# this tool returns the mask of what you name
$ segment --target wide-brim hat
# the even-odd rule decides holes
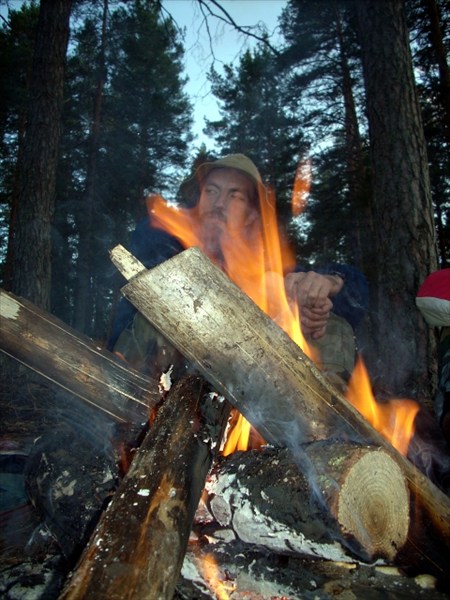
[[[241,172],[251,179],[255,184],[257,192],[262,189],[265,189],[261,176],[253,161],[243,154],[238,153],[227,155],[215,161],[202,163],[197,169],[194,175],[182,183],[180,187],[180,194],[183,200],[191,204],[195,204],[198,200],[203,182],[211,171],[215,169],[224,168],[235,169]]]

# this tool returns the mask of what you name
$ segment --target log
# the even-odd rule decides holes
[[[229,412],[229,405],[223,399],[211,394],[203,378],[190,375],[179,381],[169,392],[151,428],[137,452],[127,473],[99,522],[88,546],[59,600],[121,600],[125,598],[157,598],[161,600],[172,598],[181,569],[194,517],[210,466],[219,446]]]
[[[371,562],[378,558],[393,560],[398,549],[406,542],[409,526],[409,504],[407,484],[398,466],[383,449],[342,442],[319,441],[305,446],[304,452],[314,463],[320,475],[316,482],[299,470],[289,451],[270,447],[262,450],[233,454],[216,464],[206,485],[207,497],[206,504],[217,523],[231,531],[243,542],[266,548],[269,552],[345,561],[355,560],[355,556]],[[212,528],[206,519],[210,537]]]
[[[406,480],[399,466],[385,450],[381,448],[344,443],[315,442],[305,448],[305,453],[314,465],[318,475],[318,493],[334,518],[343,537],[342,542],[355,550],[355,541],[358,547],[358,555],[370,561],[380,558],[394,561],[400,548],[406,544],[410,523],[410,509],[409,492]]]
[[[450,551],[450,500],[430,480],[417,470],[411,462],[399,454],[325,378],[299,347],[197,248],[191,248],[149,271],[142,270],[121,291],[151,323],[189,360],[195,364],[202,375],[242,413],[266,440],[274,445],[290,448],[302,468],[302,457],[299,447],[306,442],[329,438],[349,439],[383,448],[399,467],[407,482],[411,498],[411,509],[414,513],[408,535],[408,544],[415,549],[410,558],[417,564],[422,561],[439,576],[447,577],[448,558]],[[113,250],[112,257],[119,269],[126,258]]]
[[[133,422],[146,421],[150,411],[160,400],[157,382],[128,367],[122,363],[112,354],[100,348],[89,338],[75,331],[58,319],[19,297],[0,289],[0,350],[79,398],[103,411],[119,422]]]

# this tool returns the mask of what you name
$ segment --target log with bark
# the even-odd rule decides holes
[[[120,361],[112,354],[102,349],[92,340],[69,327],[60,320],[25,300],[0,289],[0,350],[86,402],[98,408],[120,422],[146,421],[151,410],[160,400],[157,382],[132,369]]]
[[[223,398],[211,393],[203,377],[188,376],[181,380],[170,390],[151,427],[132,462],[131,466],[96,528],[95,532],[60,600],[90,599],[157,598],[162,600],[172,598],[180,573],[195,513],[213,457],[217,453],[229,410],[229,405]]]
[[[230,455],[216,467],[206,486],[209,510],[219,524],[232,530],[241,541],[258,545],[270,551],[321,557],[330,560],[350,561],[358,556],[369,562],[379,558],[391,560],[395,557],[398,549],[406,543],[409,526],[409,501],[406,481],[397,465],[383,449],[343,442],[320,441],[305,445],[304,452],[320,474],[317,480],[308,476],[308,472],[299,470],[290,453],[273,448]]]
[[[256,598],[369,598],[373,600],[392,598],[422,598],[443,600],[449,596],[436,589],[438,583],[434,577],[425,573],[414,574],[408,571],[408,563],[398,567],[378,561],[368,564],[358,559],[339,543],[339,531],[331,516],[327,518],[320,497],[320,489],[311,494],[309,478],[300,471],[288,449],[265,447],[258,451],[237,452],[215,462],[208,478],[200,506],[195,519],[193,532],[201,543],[189,544],[182,570],[182,577],[177,587],[177,600],[196,600],[200,598],[220,597],[221,589],[234,599]],[[331,443],[326,441],[312,443],[321,457]],[[378,495],[376,480],[369,481],[369,493]],[[387,509],[391,519],[395,519],[395,505]],[[372,449],[362,447],[361,461]],[[346,479],[346,467],[340,470],[340,481]],[[352,447],[347,445],[348,456],[353,454]],[[382,449],[372,451],[387,457]],[[359,464],[356,453],[353,464]],[[394,493],[389,499],[396,501]],[[351,466],[348,473],[351,478]]]
[[[122,289],[123,293],[148,320],[189,360],[193,362],[203,376],[241,412],[267,441],[275,445],[289,448],[296,458],[301,469],[304,460],[300,448],[305,442],[332,438],[362,442],[380,447],[398,466],[406,481],[412,499],[406,511],[411,515],[407,546],[414,564],[423,564],[442,577],[446,577],[450,550],[450,500],[372,427],[325,378],[294,342],[210,261],[197,248],[191,248],[149,271],[135,269],[131,281]],[[122,247],[112,250],[113,261],[124,274],[130,257]]]

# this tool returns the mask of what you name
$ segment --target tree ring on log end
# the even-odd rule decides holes
[[[357,540],[371,558],[380,557],[393,560],[406,541],[410,522],[410,512],[409,493],[405,479],[399,466],[385,451],[379,450],[366,452],[347,471],[340,490],[337,511],[337,518],[343,532]]]

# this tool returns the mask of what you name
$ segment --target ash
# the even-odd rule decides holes
[[[307,482],[299,475],[295,462],[287,450],[268,447],[260,451],[238,452],[216,463],[208,479],[202,501],[198,509],[175,598],[181,600],[227,598],[233,600],[330,600],[335,597],[344,600],[396,600],[416,598],[439,599],[447,598],[446,593],[437,590],[434,577],[424,574],[411,574],[405,569],[382,563],[367,564],[360,561],[338,542],[333,523],[323,514],[321,506],[305,493]],[[214,576],[204,565],[216,564]]]

